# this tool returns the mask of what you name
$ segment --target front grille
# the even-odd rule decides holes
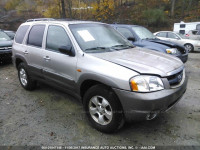
[[[184,48],[185,49],[179,48],[177,48],[181,54],[186,54],[187,52],[188,51]]]
[[[12,49],[12,47],[0,47],[0,50],[7,50]]]
[[[169,82],[170,86],[176,86],[180,84],[184,77],[184,70],[181,71],[173,75],[167,77],[167,78]]]

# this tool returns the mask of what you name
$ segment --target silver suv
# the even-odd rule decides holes
[[[102,132],[113,132],[122,127],[125,121],[140,120],[150,120],[155,118],[159,113],[167,111],[178,102],[186,90],[187,81],[185,77],[185,71],[183,63],[176,57],[142,48],[134,47],[123,36],[110,26],[102,23],[81,21],[29,21],[21,25],[17,31],[13,46],[13,62],[18,71],[19,80],[23,88],[27,90],[33,90],[36,86],[37,80],[55,86],[77,97],[82,102],[91,125]]]

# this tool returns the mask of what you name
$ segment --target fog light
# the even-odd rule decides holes
[[[150,112],[148,115],[147,113],[146,120],[152,120],[157,117],[158,113],[156,112]]]

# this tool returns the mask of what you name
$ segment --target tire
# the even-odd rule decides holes
[[[96,85],[92,87],[86,92],[86,93],[83,98],[84,106],[88,119],[90,123],[93,127],[99,131],[106,133],[111,133],[116,131],[122,127],[124,123],[124,117],[121,105],[117,97],[113,91],[109,88],[103,85]]]
[[[192,44],[186,44],[184,45],[185,47],[185,49],[189,52],[187,53],[192,52],[194,51],[194,48]]]
[[[25,63],[20,63],[18,67],[18,76],[20,83],[21,84],[23,88],[30,91],[35,89],[36,87],[36,81],[32,80],[30,76],[29,75],[28,70],[27,72],[27,67]]]

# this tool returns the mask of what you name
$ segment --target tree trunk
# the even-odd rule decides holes
[[[65,8],[65,4],[64,0],[61,0],[61,9],[62,7],[61,12],[61,18],[66,18]]]
[[[67,0],[68,8],[68,12],[69,18],[72,18],[72,0]]]
[[[174,18],[174,15],[175,3],[176,0],[171,0],[171,17]]]
[[[185,19],[184,18],[185,12],[184,14],[185,6],[185,0],[182,0],[182,6],[181,15],[181,19]]]

